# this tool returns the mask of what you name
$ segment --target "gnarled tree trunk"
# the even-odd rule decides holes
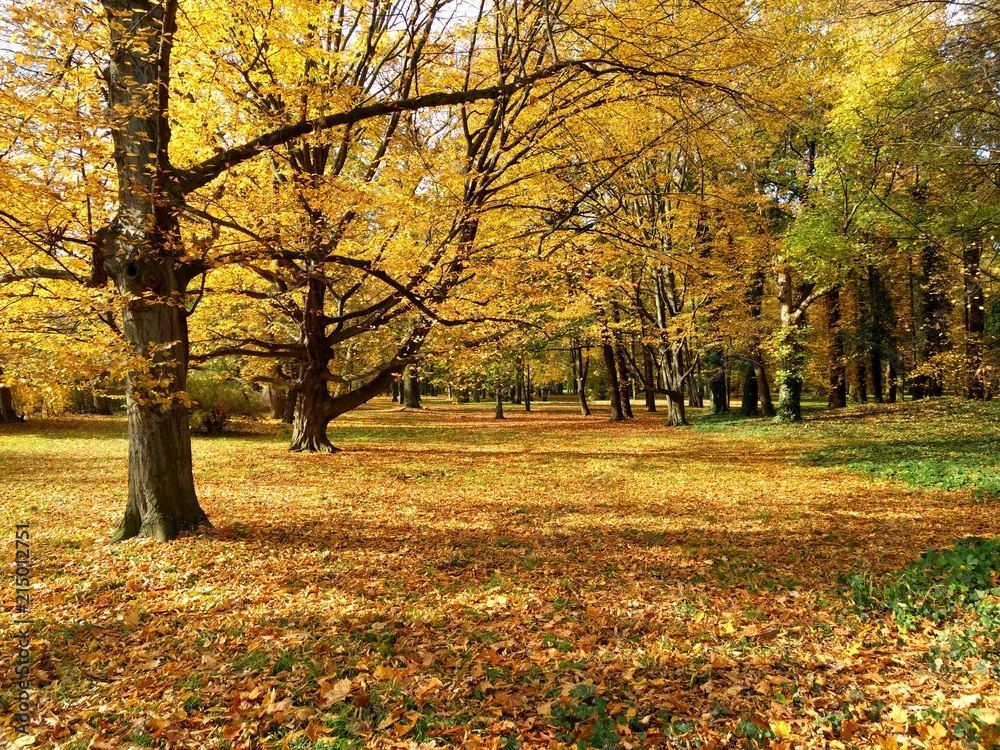
[[[196,272],[183,258],[177,210],[184,201],[169,161],[170,132],[167,105],[170,54],[177,10],[176,2],[155,3],[148,0],[104,0],[110,27],[110,58],[105,76],[112,119],[111,132],[118,179],[118,210],[94,255],[103,254],[103,265],[125,302],[122,331],[140,365],[127,374],[126,386],[129,444],[129,493],[124,518],[112,538],[115,542],[137,536],[169,541],[183,531],[210,525],[196,498],[193,478],[186,387],[188,356],[186,287]]]

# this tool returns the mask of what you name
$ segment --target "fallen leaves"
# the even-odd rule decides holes
[[[923,547],[964,534],[1000,534],[995,511],[959,499],[883,485],[839,472],[789,463],[809,434],[749,436],[664,432],[660,422],[642,418],[624,428],[586,420],[548,404],[529,416],[512,413],[500,427],[474,411],[444,409],[408,414],[366,408],[336,423],[343,455],[289,456],[274,427],[259,424],[232,441],[197,440],[199,493],[218,530],[164,546],[142,542],[105,547],[106,531],[117,521],[124,471],[120,422],[55,420],[50,424],[64,436],[4,437],[4,491],[38,506],[37,533],[48,557],[36,577],[34,675],[50,675],[37,689],[36,747],[79,738],[95,747],[126,747],[131,737],[199,749],[224,738],[236,749],[341,740],[375,748],[454,745],[498,749],[513,736],[527,749],[606,741],[624,748],[768,746],[777,747],[958,747],[955,731],[986,737],[1000,725],[1000,696],[990,657],[955,661],[938,627],[901,635],[886,618],[859,618],[838,595],[837,573],[861,558],[885,568],[909,561]],[[70,489],[54,494],[44,480],[57,469]],[[739,464],[719,459],[739,450]]]

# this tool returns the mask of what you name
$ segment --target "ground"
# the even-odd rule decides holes
[[[451,405],[429,399],[426,410],[401,412],[384,398],[335,421],[330,437],[343,451],[333,455],[289,454],[285,429],[272,421],[241,425],[235,435],[194,440],[197,491],[216,529],[163,545],[149,540],[107,545],[125,504],[126,440],[119,418],[61,418],[0,427],[0,520],[12,538],[14,523],[31,522],[33,643],[31,647],[35,746],[79,749],[142,746],[182,748],[541,747],[996,747],[1000,702],[1000,646],[978,637],[967,620],[900,630],[889,612],[858,607],[845,583],[859,572],[873,579],[911,563],[925,548],[949,546],[958,537],[1000,535],[1000,503],[997,499],[999,410],[955,401],[855,408],[834,417],[817,411],[798,427],[699,417],[695,428],[666,428],[661,415],[639,414],[634,423],[610,424],[599,407],[592,418],[579,417],[570,403],[535,404],[531,414],[509,406],[507,421],[493,421],[490,405]],[[4,721],[15,705],[10,669],[0,680]]]

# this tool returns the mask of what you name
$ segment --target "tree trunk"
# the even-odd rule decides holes
[[[872,394],[876,403],[884,403],[883,364],[882,358],[878,348],[873,348],[870,353],[870,372],[872,384]]]
[[[741,416],[746,417],[755,417],[759,416],[759,411],[757,406],[758,398],[758,388],[756,375],[753,360],[748,360],[744,373],[741,410]]]
[[[947,341],[948,296],[941,287],[940,272],[940,252],[931,242],[922,247],[921,254],[920,313],[921,317],[919,328],[920,350],[920,364],[927,364],[937,355],[944,351]],[[942,385],[939,378],[925,372],[913,380],[913,395],[915,399],[926,397],[940,397],[942,393]]]
[[[761,409],[761,415],[766,418],[773,418],[776,414],[766,373],[766,368],[763,357],[760,351],[756,350],[751,355],[753,363]]]
[[[798,422],[802,419],[801,400],[805,359],[805,351],[801,340],[805,311],[808,304],[813,297],[795,303],[791,269],[782,263],[777,274],[778,296],[780,311],[779,358],[779,370],[778,374],[779,400],[776,418],[782,422]]]
[[[327,428],[333,417],[329,408],[330,397],[326,382],[320,374],[310,367],[310,372],[304,376],[298,389],[298,402],[294,417],[290,450],[296,452],[306,452],[331,453],[339,450],[332,445],[326,434]]]
[[[591,415],[586,395],[586,384],[589,371],[589,358],[580,346],[573,346],[571,352],[573,360],[574,378],[575,387],[578,395],[581,414],[586,417]]]
[[[499,420],[504,419],[503,402],[503,389],[499,385],[496,389],[496,398],[495,419]]]
[[[524,363],[522,372],[523,372],[524,383],[523,394],[525,412],[531,412],[532,394],[532,386],[530,364]]]
[[[965,320],[966,340],[965,345],[966,381],[966,392],[969,399],[984,399],[986,395],[985,381],[983,375],[983,344],[985,329],[984,292],[980,276],[981,246],[978,242],[972,242],[963,251],[963,277],[965,296]]]
[[[867,380],[867,368],[863,362],[859,362],[857,366],[858,402],[861,403],[867,403],[868,399]]]
[[[827,309],[829,368],[829,387],[828,408],[834,409],[845,408],[847,403],[846,371],[844,357],[844,338],[841,329],[840,296],[838,287],[833,287],[826,296]]]
[[[279,419],[283,416],[288,396],[286,389],[282,389],[274,385],[266,385],[269,405],[269,418],[274,419]]]
[[[104,0],[109,22],[109,61],[103,76],[109,104],[114,159],[118,181],[117,210],[108,228],[100,233],[94,248],[95,272],[110,275],[123,302],[122,331],[137,365],[126,377],[126,402],[129,435],[128,496],[124,518],[112,537],[115,542],[138,536],[168,541],[183,531],[210,525],[196,498],[193,479],[186,388],[189,343],[187,326],[186,287],[199,270],[179,259],[184,257],[178,215],[184,199],[169,161],[170,132],[168,110],[170,42],[176,28],[176,3],[152,4],[135,0]]]
[[[391,402],[394,403],[399,403],[400,399],[400,386],[399,381],[394,379],[390,386]]]
[[[625,417],[622,409],[621,396],[613,347],[611,343],[606,341],[602,345],[602,355],[604,363],[608,373],[609,381],[611,422],[624,421]]]
[[[706,351],[703,360],[706,373],[708,377],[711,396],[711,414],[722,414],[730,411],[724,365],[724,352],[720,349],[711,349]]]
[[[111,416],[113,413],[109,398],[105,395],[97,393],[92,393],[93,402],[95,415],[106,416]]]
[[[481,394],[480,389],[477,387],[472,389],[472,399],[473,403],[481,403]]]
[[[898,377],[896,370],[895,362],[894,358],[890,358],[888,366],[888,373],[887,375],[889,383],[887,399],[888,403],[895,403],[897,399]]]
[[[422,408],[420,404],[419,391],[419,380],[416,371],[416,366],[412,364],[406,366],[404,371],[402,387],[403,399],[403,407],[410,409],[418,409]]]
[[[289,388],[285,405],[281,419],[284,423],[289,425],[293,424],[296,407],[298,399],[298,390],[295,388]]]
[[[300,365],[300,378],[297,387],[297,400],[292,427],[290,450],[296,452],[310,452],[330,453],[336,450],[326,436],[326,429],[333,416],[330,409],[331,398],[326,378],[327,368],[332,353],[326,337],[326,328],[324,320],[326,285],[318,273],[310,273],[308,278],[301,327],[302,342],[306,358]]]
[[[643,384],[646,408],[649,413],[656,413],[656,382],[653,359],[648,346],[645,344],[641,344],[643,358],[644,380]]]
[[[20,421],[15,409],[14,404],[12,391],[8,386],[4,385],[0,387],[0,423],[11,423]]]

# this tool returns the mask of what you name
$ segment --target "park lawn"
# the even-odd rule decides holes
[[[878,576],[910,564],[925,548],[949,546],[957,537],[1000,535],[1000,500],[995,499],[997,409],[946,402],[851,409],[838,416],[815,412],[797,427],[700,418],[694,429],[666,429],[657,414],[611,425],[600,408],[587,420],[568,403],[537,404],[530,415],[509,406],[507,421],[493,421],[490,405],[449,405],[431,399],[423,412],[401,412],[382,398],[334,422],[331,437],[344,451],[331,456],[289,455],[283,426],[268,422],[241,425],[235,435],[194,441],[196,484],[215,529],[164,545],[149,541],[106,544],[124,506],[126,442],[121,418],[62,418],[0,428],[0,485],[3,528],[31,522],[35,640],[32,646],[36,747],[311,748],[411,747],[991,747],[1000,721],[1000,647],[971,627],[970,616],[902,632],[885,611],[857,609],[844,582],[859,572]],[[0,683],[0,700],[9,715],[14,695],[9,669]],[[929,473],[918,465],[925,450],[936,468]]]

